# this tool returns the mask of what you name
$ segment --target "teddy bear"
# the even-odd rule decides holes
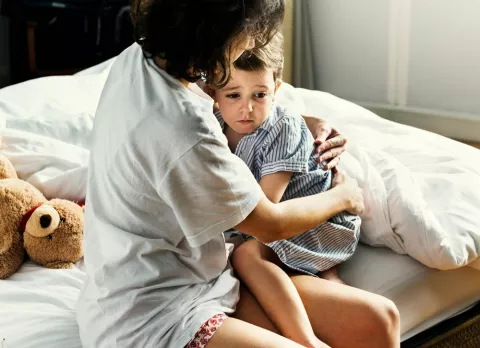
[[[58,199],[47,200],[41,192],[29,183],[18,178],[13,166],[4,155],[0,154],[0,279],[6,279],[18,270],[27,256],[38,264],[48,268],[69,268],[83,257],[83,243],[84,211],[82,206],[68,200]]]

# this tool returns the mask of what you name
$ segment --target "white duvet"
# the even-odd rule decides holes
[[[349,152],[342,157],[340,168],[358,180],[363,189],[367,208],[362,217],[361,241],[372,246],[385,246],[401,254],[408,254],[427,266],[443,270],[458,268],[467,265],[480,269],[479,258],[480,249],[480,151],[471,147],[435,134],[385,120],[359,106],[325,93],[289,87],[283,90],[281,99],[284,104],[304,114],[319,115],[341,130],[350,140]]]
[[[386,246],[398,253],[408,254],[429,267],[441,269],[453,269],[469,264],[474,265],[480,251],[480,151],[440,136],[385,120],[356,105],[322,92],[296,89],[286,84],[280,90],[279,101],[299,112],[323,117],[344,133],[350,140],[350,151],[342,157],[341,167],[358,180],[364,190],[367,208],[363,215],[362,242],[374,246]],[[75,200],[83,200],[85,191],[89,140],[95,109],[112,60],[75,76],[43,78],[0,90],[0,125],[4,125],[0,130],[2,140],[1,151],[9,157],[22,178],[37,186],[49,197],[60,197]]]

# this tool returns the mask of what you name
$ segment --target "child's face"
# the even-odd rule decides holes
[[[249,134],[256,130],[265,119],[269,116],[276,91],[279,85],[275,83],[273,71],[269,70],[262,72],[253,72],[236,69],[232,71],[232,78],[226,86],[215,91],[215,98],[218,103],[223,118],[229,127],[239,134]]]

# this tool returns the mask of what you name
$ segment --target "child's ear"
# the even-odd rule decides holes
[[[282,84],[283,81],[279,79],[279,80],[276,81],[275,89],[275,93],[276,93],[278,89],[279,89]]]
[[[282,83],[282,79],[281,81],[280,79],[275,82],[274,96],[273,101],[275,101],[275,96]]]

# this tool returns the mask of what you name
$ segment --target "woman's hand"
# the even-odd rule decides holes
[[[342,171],[338,171],[335,175],[333,180],[332,187],[336,188],[340,190],[345,199],[347,208],[345,209],[348,213],[357,215],[363,213],[365,209],[363,193],[362,189],[358,186],[358,182],[354,179],[349,177]]]
[[[308,116],[301,116],[304,118],[307,125],[315,140],[315,144],[317,144],[316,153],[320,155],[317,160],[319,164],[325,161],[324,169],[329,170],[334,168],[340,163],[340,156],[346,149],[347,139],[325,121],[316,117]]]

